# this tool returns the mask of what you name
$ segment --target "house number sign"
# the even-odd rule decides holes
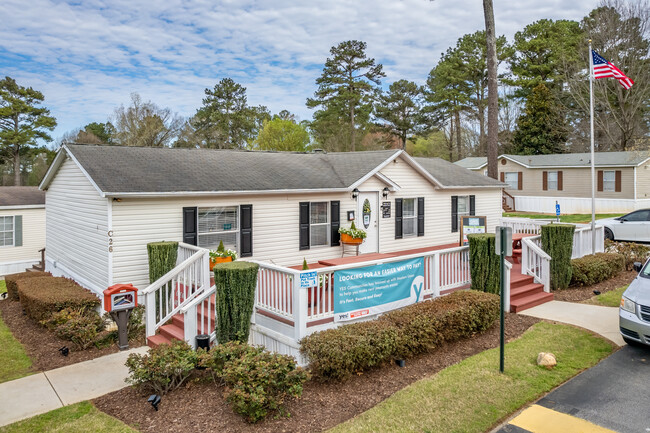
[[[113,235],[113,231],[111,230],[107,232],[108,238],[108,243],[109,247],[108,248],[108,252],[111,253],[113,252],[113,238],[112,240]]]

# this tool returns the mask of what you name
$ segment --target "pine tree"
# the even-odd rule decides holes
[[[381,96],[380,101],[377,105],[376,109],[377,113],[377,118],[384,120],[388,129],[401,140],[402,149],[406,149],[406,142],[412,135],[420,133],[426,126],[426,118],[423,113],[423,91],[416,83],[405,80],[400,80],[391,84],[388,93]]]

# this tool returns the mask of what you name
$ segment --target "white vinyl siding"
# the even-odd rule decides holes
[[[14,235],[15,235],[14,216],[0,216],[0,247],[13,247],[15,242]]]
[[[239,252],[239,206],[231,206],[229,207],[220,207],[198,208],[198,246],[213,250],[217,249],[220,243],[223,242],[225,248]]]
[[[46,246],[47,270],[56,275],[70,276],[83,286],[99,294],[109,286],[108,219],[108,200],[101,197],[89,180],[72,160],[67,158],[62,164],[46,192]],[[24,232],[29,231],[24,223]]]
[[[43,205],[40,207],[32,207],[18,210],[14,209],[0,210],[0,218],[9,216],[15,220],[16,215],[22,215],[22,246],[15,246],[7,248],[0,248],[0,274],[7,273],[20,272],[40,260],[40,255],[39,250],[45,247],[45,209]],[[8,263],[22,264],[15,269],[12,267],[13,272],[7,267],[2,267],[1,265]]]
[[[603,191],[615,191],[616,179],[616,172],[614,171],[603,171]]]

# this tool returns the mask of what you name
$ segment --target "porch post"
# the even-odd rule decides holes
[[[300,273],[295,273],[293,280],[293,300],[294,332],[294,337],[296,341],[300,341],[306,335],[307,321],[308,314],[307,313],[307,290],[300,287]]]
[[[431,272],[430,281],[431,287],[434,297],[440,297],[440,254],[436,252],[432,257],[431,263],[431,267],[430,272]]]

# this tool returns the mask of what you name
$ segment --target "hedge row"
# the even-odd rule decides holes
[[[46,272],[23,272],[21,273],[11,274],[5,276],[6,288],[7,288],[8,298],[15,301],[19,301],[19,296],[18,292],[17,281],[22,279],[38,277],[48,276],[52,275]]]
[[[572,273],[571,286],[589,286],[611,278],[619,274],[625,268],[625,256],[615,253],[597,253],[594,255],[588,255],[571,261]]]
[[[372,321],[356,323],[312,334],[301,341],[301,353],[308,358],[311,372],[318,380],[342,380],[358,372],[368,370],[393,359],[401,359],[431,350],[444,343],[469,337],[490,327],[499,315],[499,298],[492,294],[470,291],[461,291],[430,301],[423,302],[390,312]]]
[[[29,317],[39,322],[50,318],[52,314],[65,308],[69,308],[81,310],[93,310],[100,305],[100,300],[90,292],[80,286],[72,280],[61,277],[43,276],[31,278],[16,280],[21,304]]]

